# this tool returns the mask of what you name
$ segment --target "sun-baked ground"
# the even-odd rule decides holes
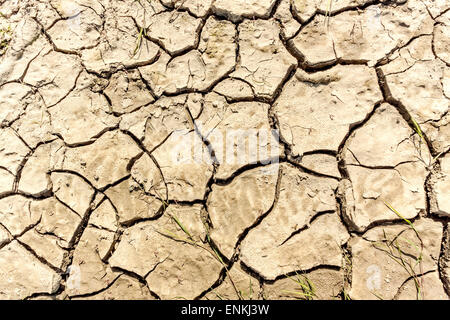
[[[444,299],[450,296],[450,8],[448,0],[129,0],[0,0],[0,299]]]

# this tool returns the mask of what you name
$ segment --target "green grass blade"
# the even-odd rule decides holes
[[[171,215],[171,217],[177,224],[187,236],[191,239],[193,239],[192,235],[191,235],[181,222],[175,215]]]
[[[399,212],[389,204],[388,203],[383,201],[386,206],[393,212],[403,220],[414,230],[416,230],[414,226],[411,221],[407,219]]]
[[[422,140],[425,140],[424,137],[423,133],[419,125],[416,121],[416,120],[411,117],[411,120],[414,126],[414,128],[416,132]]]

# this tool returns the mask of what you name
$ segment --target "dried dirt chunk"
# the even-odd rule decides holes
[[[349,237],[337,214],[326,214],[320,216],[312,223],[310,227],[302,231],[298,234],[292,237],[279,247],[272,241],[261,241],[262,235],[261,236],[262,228],[256,229],[243,241],[242,245],[241,258],[244,263],[257,272],[266,279],[273,280],[278,276],[287,274],[294,271],[302,270],[306,270],[324,265],[339,267],[341,266],[342,258],[341,246],[347,241]],[[258,241],[254,241],[254,237],[258,237]],[[310,244],[305,248],[305,243]]]
[[[77,79],[82,69],[81,65],[77,56],[60,53],[48,48],[48,49],[41,51],[39,55],[30,65],[25,76],[24,81],[34,86],[39,88],[38,90],[47,106],[53,106],[68,94],[74,87]]]
[[[286,85],[274,106],[274,111],[279,120],[281,136],[292,146],[292,152],[296,155],[300,155],[305,152],[317,150],[332,150],[336,152],[342,141],[348,132],[350,126],[363,120],[383,97],[379,89],[375,71],[365,66],[343,66],[339,65],[329,70],[310,74],[298,69],[295,76]]]
[[[13,187],[15,179],[15,176],[7,170],[5,169],[0,169],[0,196],[2,196],[2,195],[13,191]]]
[[[214,253],[201,240],[206,236],[200,213],[201,205],[187,206],[170,205],[165,215],[157,220],[138,224],[126,230],[117,249],[110,260],[110,264],[136,273],[145,278],[151,290],[163,299],[172,299],[179,296],[188,299],[195,298],[215,282],[222,267],[218,260],[214,257]],[[190,237],[181,228],[176,219],[188,233]]]
[[[56,197],[71,208],[81,216],[84,216],[90,207],[91,202],[93,198],[94,192],[91,186],[80,177],[76,175],[67,173],[57,172],[51,173],[51,179],[53,186],[53,191]]]
[[[84,231],[74,253],[72,264],[69,268],[69,276],[67,280],[67,287],[66,291],[69,296],[74,296],[88,294],[99,291],[108,287],[120,274],[112,271],[110,267],[102,261],[110,251],[113,241],[114,234],[108,231],[87,227]]]
[[[118,119],[108,113],[109,109],[108,103],[105,97],[98,93],[94,93],[88,89],[78,90],[73,92],[61,102],[54,107],[50,109],[50,111],[54,133],[61,135],[66,143],[70,145],[74,145],[94,140],[94,138],[109,128],[116,126],[118,123]]]
[[[426,162],[429,158],[429,152],[426,146],[409,126],[398,111],[392,105],[386,104],[382,104],[362,127],[356,130],[350,135],[344,156],[347,165],[361,165],[369,167],[394,167],[400,164],[411,162],[419,162],[420,157]],[[383,134],[383,128],[388,129],[390,134]]]
[[[55,293],[58,289],[61,278],[55,271],[44,265],[35,257],[16,241],[14,241],[0,250],[0,295],[1,299],[23,299],[35,293],[46,293],[50,294]]]
[[[395,220],[399,218],[386,204],[399,211],[406,218],[413,218],[426,207],[424,185],[425,179],[428,173],[424,164],[431,158],[424,144],[418,138],[403,119],[395,108],[384,103],[363,127],[355,131],[351,136],[345,152],[345,159],[351,185],[344,181],[341,185],[342,193],[345,197],[344,216],[349,222],[351,227],[361,231],[377,221]],[[382,133],[387,127],[390,131],[388,135]]]
[[[426,6],[431,15],[434,19],[439,16],[449,11],[448,10],[449,6],[446,0],[424,0],[423,2]]]
[[[147,150],[151,152],[160,145],[175,131],[191,130],[194,128],[190,114],[195,118],[201,112],[202,106],[202,96],[199,94],[183,94],[172,97],[161,97],[154,103],[129,114],[123,115],[120,125],[120,128],[131,133],[137,138],[142,141]]]
[[[413,223],[419,235],[420,239],[412,228],[406,224],[389,226],[382,226],[372,229],[361,238],[353,238],[350,242],[352,257],[352,288],[349,294],[352,299],[377,299],[377,295],[385,299],[391,299],[395,297],[402,284],[414,274],[418,275],[437,269],[442,236],[442,227],[441,223],[430,220],[421,219]],[[418,263],[419,255],[422,254],[422,262]]]
[[[416,284],[413,278],[409,280],[402,286],[400,294],[397,297],[398,300],[417,300],[419,296],[422,300],[448,300],[449,298],[445,291],[439,276],[439,274],[436,270],[435,272],[428,273],[422,276],[418,280],[422,286],[422,293],[418,296]]]
[[[407,47],[401,50],[392,57],[393,61],[382,68],[383,72],[386,76],[387,85],[393,98],[401,102],[411,116],[420,126],[431,142],[434,148],[437,152],[441,152],[450,149],[450,120],[448,117],[448,112],[450,104],[450,81],[450,68],[442,61],[434,58],[431,45],[432,37],[421,37],[413,42]]]
[[[122,16],[132,17],[136,22],[137,26],[146,26],[151,18],[155,15],[162,12],[167,10],[163,5],[166,0],[162,1],[145,1],[127,0],[122,1],[113,1],[104,6],[108,7],[106,13],[109,17]],[[89,0],[83,0],[86,1],[91,1]]]
[[[59,240],[59,244],[65,247],[69,247],[69,243],[72,241],[75,234],[81,221],[81,217],[60,202],[54,198],[47,198],[47,199],[31,203],[31,212],[37,212],[41,217],[39,224],[35,228],[35,230],[42,234],[47,234],[56,236]]]
[[[137,160],[131,169],[131,175],[133,179],[141,186],[145,192],[150,195],[155,196],[162,200],[167,200],[168,187],[167,186],[164,178],[160,169],[154,159],[147,154],[143,154],[142,157]]]
[[[216,85],[214,89],[215,92],[226,97],[227,98],[233,100],[246,99],[250,99],[254,97],[253,89],[248,83],[239,79],[233,78],[227,78]]]
[[[215,13],[219,15],[224,16],[233,21],[236,22],[240,21],[244,18],[268,18],[277,0],[248,0],[250,1],[242,0],[216,0],[213,4],[212,8]]]
[[[29,157],[22,170],[18,188],[21,191],[35,195],[40,195],[48,193],[52,189],[50,176],[47,174],[53,170],[61,167],[64,157],[64,145],[59,139],[53,142],[40,145],[34,150],[33,154]]]
[[[214,0],[161,0],[161,1],[164,5],[172,7],[178,9],[185,9],[187,10],[194,15],[198,17],[202,17],[206,15],[209,11],[211,7],[211,5]]]
[[[9,83],[0,87],[0,101],[2,101],[2,107],[0,111],[0,123],[5,125],[18,118],[21,113],[23,112],[26,107],[26,97],[31,95],[32,91],[30,87],[21,84],[15,83]]]
[[[172,134],[177,134],[177,132],[185,134],[194,129],[191,114],[194,118],[202,107],[201,105],[202,97],[197,94],[190,94],[188,95],[182,95],[175,97],[165,97],[161,98],[156,102],[147,108],[148,112],[147,118],[145,120],[145,134],[143,138],[143,142],[148,151],[152,151],[161,144]]]
[[[216,288],[215,288],[205,295],[204,299],[210,300],[235,300],[239,299],[252,300],[256,300],[260,298],[259,293],[260,289],[258,280],[244,271],[240,266],[238,262],[235,262],[232,268],[228,272],[227,270],[227,275],[221,284]]]
[[[370,2],[370,0],[335,0],[331,2],[327,1],[319,0],[293,0],[292,5],[293,11],[296,16],[300,18],[300,21],[305,22],[318,12],[325,13],[333,14],[344,9],[348,10],[365,4],[366,3]]]
[[[348,168],[350,178],[352,182],[352,188],[346,189],[346,203],[344,216],[352,229],[362,231],[376,222],[388,220],[396,220],[400,218],[385,204],[389,204],[394,209],[400,212],[405,218],[410,219],[417,216],[420,212],[425,210],[426,206],[423,186],[427,173],[425,169],[415,164],[398,165],[395,169],[377,169],[373,170],[357,166],[353,166]]]
[[[16,121],[11,126],[29,147],[35,149],[39,144],[53,140],[51,121],[47,108],[39,92],[25,99],[26,109]]]
[[[294,45],[304,57],[306,61],[312,64],[320,64],[334,60],[338,58],[353,61],[362,61],[374,64],[389,54],[392,50],[405,44],[416,36],[432,32],[433,26],[433,20],[429,15],[424,4],[418,0],[414,0],[395,7],[379,5],[371,7],[361,12],[354,10],[346,11],[328,18],[323,15],[316,15],[313,21],[305,27],[293,41]]]
[[[89,220],[89,224],[95,227],[102,228],[114,232],[118,229],[118,217],[116,216],[116,212],[110,201],[111,200],[106,199],[99,204],[97,208],[91,213]]]
[[[281,26],[281,35],[285,38],[290,38],[294,36],[299,29],[301,25],[293,16],[290,9],[291,7],[291,0],[281,0],[276,12],[275,11],[274,18],[280,22]]]
[[[341,253],[338,245],[328,247],[328,243],[335,241],[340,244],[344,244],[348,237],[347,233],[334,212],[337,206],[334,196],[334,190],[337,186],[337,182],[332,179],[315,177],[304,173],[289,165],[282,165],[281,172],[280,193],[274,207],[266,218],[256,228],[252,229],[242,243],[241,250],[241,257],[243,262],[266,279],[273,280],[279,276],[293,271],[315,267],[321,264],[339,265]],[[309,243],[311,248],[304,248],[304,243]],[[321,228],[328,230],[326,234],[322,234]]]
[[[247,20],[239,25],[239,49],[240,61],[236,69],[232,74],[233,77],[240,78],[248,82],[254,89],[255,95],[271,99],[275,93],[289,73],[295,66],[297,62],[295,58],[290,55],[279,38],[280,28],[278,23],[274,20]]]
[[[30,209],[31,204],[31,200],[19,195],[13,195],[13,196],[2,198],[0,201],[0,222],[3,227],[6,228],[9,233],[14,236],[18,236],[28,229],[32,227],[37,224],[41,217],[41,212]]]
[[[128,179],[113,187],[107,190],[106,194],[117,210],[120,224],[129,224],[137,220],[149,218],[156,216],[162,208],[163,203],[159,200],[151,196],[146,194],[138,184],[132,180]]]
[[[296,56],[302,60],[303,64],[312,67],[320,67],[328,65],[337,60],[336,52],[333,48],[333,39],[331,35],[324,26],[324,22],[323,19],[316,18],[305,26],[297,36],[291,40],[288,41],[288,44],[292,49]]]
[[[207,90],[219,80],[231,72],[235,66],[236,60],[236,47],[235,38],[236,30],[234,25],[229,22],[211,17],[206,21],[201,34],[198,50],[193,50],[185,54],[172,59],[168,54],[163,53],[157,62],[152,65],[140,68],[142,75],[149,83],[157,96],[167,93],[172,94],[190,90],[198,90],[203,91]]]
[[[31,17],[27,17],[20,20],[14,30],[8,49],[5,54],[1,56],[0,67],[0,78],[2,84],[11,81],[19,80],[25,73],[28,65],[33,59],[37,57],[40,51],[47,47],[48,44],[43,35],[40,35],[40,26]]]
[[[51,265],[55,268],[59,268],[62,266],[63,262],[66,252],[63,248],[64,244],[64,241],[62,241],[52,234],[44,235],[32,229],[19,238],[20,242],[30,247],[38,256],[43,258],[47,263]]]
[[[154,101],[154,99],[141,79],[138,71],[129,70],[131,71],[120,71],[112,75],[107,88],[103,91],[110,100],[112,111],[119,114],[131,112]]]
[[[48,29],[52,24],[60,18],[57,10],[53,7],[55,0],[43,2],[36,2],[35,6],[27,9],[31,11],[29,16],[36,17],[39,22],[43,25],[44,29]],[[62,0],[67,3],[67,0]]]
[[[4,227],[1,224],[0,227],[0,248],[4,247],[7,244],[12,241],[12,236],[8,230]]]
[[[268,164],[278,160],[283,151],[279,144],[271,127],[269,122],[268,115],[269,105],[264,103],[256,102],[239,102],[231,104],[226,103],[225,99],[212,93],[205,97],[202,114],[195,120],[199,133],[209,141],[211,147],[214,151],[214,157],[219,165],[214,178],[221,179],[227,179],[237,170],[253,163],[261,163]]]
[[[338,169],[338,165],[336,157],[328,154],[316,153],[318,154],[307,154],[302,157],[301,161],[301,165],[308,169],[318,173],[338,178],[341,176]]]
[[[169,137],[164,144],[154,151],[153,154],[161,170],[162,175],[167,186],[168,194],[168,198],[177,201],[193,201],[203,199],[206,191],[207,184],[213,173],[213,167],[208,150],[201,139],[196,132],[190,130],[189,134],[176,132]]]
[[[128,172],[127,168],[131,160],[135,159],[141,152],[139,148],[129,136],[119,132],[108,132],[104,134],[93,143],[88,145],[75,148],[71,148],[67,149],[63,169],[76,171],[83,176],[97,188],[102,188],[127,176]]]
[[[275,300],[291,300],[295,299],[306,300],[330,300],[337,299],[339,294],[343,289],[343,282],[344,276],[342,271],[329,269],[318,269],[305,274],[301,273],[296,275],[281,279],[273,283],[264,285],[263,293],[264,299]]]
[[[450,215],[450,200],[449,196],[450,184],[450,156],[447,155],[440,160],[441,174],[435,183],[433,190],[436,198],[436,204],[437,208],[435,209],[435,213],[439,215],[448,216]]]
[[[0,129],[0,141],[2,141],[2,145],[0,147],[0,167],[7,169],[10,173],[16,174],[22,164],[23,160],[31,151],[15,131],[9,128]]]
[[[450,36],[450,11],[447,11],[447,13],[440,17],[437,24],[435,24],[435,28],[433,33],[434,37],[433,42],[434,49],[437,56],[449,65],[450,63],[450,39],[449,34]]]
[[[244,231],[252,225],[262,216],[269,211],[274,202],[276,187],[278,176],[278,165],[274,164],[269,166],[249,170],[236,177],[228,184],[223,186],[217,185],[212,185],[212,190],[207,201],[207,205],[212,224],[211,237],[222,253],[229,258],[233,255],[236,243]]]
[[[98,300],[154,300],[148,289],[146,285],[144,285],[137,280],[129,276],[125,275],[122,275],[118,278],[117,278],[111,286],[105,290],[99,293],[89,297],[85,298],[75,298],[75,300],[79,299]]]
[[[109,73],[117,69],[121,69],[122,67],[129,68],[150,64],[158,58],[160,51],[159,47],[144,37],[139,35],[140,31],[136,27],[131,17],[120,17],[114,14],[106,17],[105,27],[105,31],[101,38],[101,42],[95,47],[91,49],[82,51],[81,57],[86,69],[98,73]]]
[[[148,34],[151,39],[157,42],[168,51],[170,55],[176,55],[193,48],[196,44],[199,32],[202,25],[201,20],[193,17],[186,12],[180,12],[175,11],[171,12],[163,12],[150,18],[150,23],[148,27]]]
[[[96,46],[99,42],[101,37],[102,20],[92,8],[83,7],[83,10],[79,10],[78,14],[75,18],[64,19],[60,20],[53,25],[50,30],[47,31],[53,42],[57,48],[66,51],[72,51],[72,52]]]

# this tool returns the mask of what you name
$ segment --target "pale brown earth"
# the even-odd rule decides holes
[[[0,0],[0,299],[450,299],[450,6],[447,0],[331,0],[285,0]],[[241,162],[226,161],[223,136],[240,130],[246,133],[244,139],[234,141],[232,156],[244,156]],[[203,156],[189,160],[194,148]],[[248,147],[257,140],[261,150]]]

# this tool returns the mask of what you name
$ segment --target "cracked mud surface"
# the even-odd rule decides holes
[[[450,299],[450,7],[446,0],[337,0],[329,1],[283,0],[0,0],[0,299]],[[232,142],[232,150],[225,148],[224,140],[241,131]],[[315,289],[308,293],[300,284],[312,283]]]

